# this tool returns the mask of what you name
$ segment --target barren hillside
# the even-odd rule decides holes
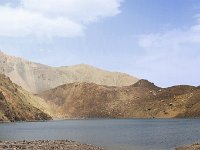
[[[0,121],[21,121],[40,120],[47,120],[52,118],[41,110],[44,108],[41,104],[42,104],[42,100],[30,94],[24,90],[20,87],[13,83],[12,82],[9,78],[4,75],[1,75],[0,73]],[[47,106],[45,109],[48,108]]]
[[[24,60],[24,59],[7,55],[2,52],[0,52],[0,73],[5,75],[9,77],[15,83],[21,86],[28,91],[33,93],[37,93],[54,88],[60,85],[69,83],[78,82],[87,82],[94,83],[102,85],[117,86],[125,86],[130,85],[138,81],[138,79],[129,75],[123,73],[111,72],[103,70],[87,65],[84,64],[67,67],[52,67],[32,62]]]
[[[185,117],[200,117],[200,89],[192,86],[176,86],[168,88],[162,88],[158,87],[146,80],[141,80],[136,83],[130,86],[121,87],[109,86],[98,85],[93,83],[76,83],[66,84],[53,89],[42,93],[40,96],[45,99],[48,104],[56,111],[53,117],[68,118],[134,118],[162,118]]]

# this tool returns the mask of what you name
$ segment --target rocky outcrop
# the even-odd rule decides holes
[[[158,87],[153,83],[148,81],[149,80],[142,79],[140,80],[131,86],[136,87],[144,88],[155,89],[155,90],[158,89],[160,88]]]
[[[42,120],[48,120],[52,118],[47,114],[43,112],[40,108],[41,107],[42,108],[43,106],[40,106],[40,103],[43,102],[39,100],[34,96],[30,94],[17,85],[13,83],[12,82],[9,78],[4,75],[1,75],[0,73],[0,121],[23,121]]]
[[[54,88],[60,85],[69,83],[78,82],[83,82],[94,83],[102,85],[117,86],[125,86],[130,85],[138,81],[138,79],[127,74],[115,72],[111,72],[100,69],[84,64],[66,67],[52,67],[32,62],[20,58],[7,55],[0,51],[0,73],[5,75],[9,77],[15,83],[21,86],[28,91],[33,93],[37,93]]]
[[[109,86],[98,85],[93,83],[76,83],[66,84],[58,87],[51,90],[46,91],[40,94],[40,97],[46,100],[47,103],[55,110],[54,117],[67,118],[155,118],[162,118],[185,117],[200,117],[200,91],[198,88],[191,86],[177,86],[166,88],[161,88],[156,86],[152,83],[146,80],[141,80],[136,83],[132,85],[123,87]]]

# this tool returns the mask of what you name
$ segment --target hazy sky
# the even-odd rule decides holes
[[[170,86],[176,84],[187,84],[200,85],[200,0],[0,0],[0,49],[6,53],[25,58],[37,62],[53,66],[65,66],[84,63],[112,71],[116,71],[125,72],[138,77],[147,79],[161,86]]]

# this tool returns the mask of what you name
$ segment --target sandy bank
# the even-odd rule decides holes
[[[85,144],[81,144],[73,141],[64,140],[48,141],[49,140],[45,141],[40,140],[38,141],[20,141],[16,142],[0,141],[0,150],[37,150],[35,149],[40,150],[106,150],[104,149],[90,145]]]

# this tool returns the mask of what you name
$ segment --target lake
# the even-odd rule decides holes
[[[30,122],[8,123],[0,123],[0,140],[12,141],[25,140],[60,140],[65,139],[77,141],[82,143],[86,143],[95,145],[103,147],[109,150],[169,150],[173,149],[178,146],[186,144],[190,144],[195,142],[200,141],[200,119],[107,119],[103,120],[65,120],[59,121],[37,122]]]

